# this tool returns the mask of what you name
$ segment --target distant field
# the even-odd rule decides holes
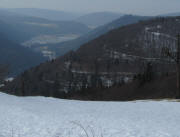
[[[27,47],[36,46],[36,44],[54,44],[67,41],[75,39],[79,37],[81,35],[73,34],[68,34],[66,35],[42,35],[35,37],[30,40],[26,41],[27,42],[22,43],[22,45]]]

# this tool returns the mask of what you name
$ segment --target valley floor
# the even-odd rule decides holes
[[[85,133],[83,132],[83,128],[89,133],[89,137],[93,137],[90,133],[95,133],[94,137],[114,137],[180,137],[180,103],[173,101],[155,101],[111,102],[94,102],[72,101],[49,98],[41,97],[18,97],[0,93],[0,137],[68,137],[86,137]]]

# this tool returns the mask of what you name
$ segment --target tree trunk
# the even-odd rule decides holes
[[[180,34],[178,34],[178,38],[177,47],[177,63],[176,67],[177,71],[177,89],[176,98],[179,99],[180,99]]]
[[[179,99],[180,99],[180,65],[178,63],[177,66],[177,89],[176,98]]]

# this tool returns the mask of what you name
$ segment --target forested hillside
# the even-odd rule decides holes
[[[145,21],[141,21],[137,23],[121,27],[121,28],[113,30],[104,35],[81,46],[77,51],[69,53],[55,60],[40,65],[35,68],[25,72],[8,85],[6,90],[13,94],[20,95],[39,95],[59,97],[63,97],[69,93],[74,93],[80,91],[84,91],[87,89],[98,89],[101,91],[102,88],[110,88],[114,86],[121,85],[124,83],[131,82],[137,74],[141,74],[147,71],[159,76],[169,73],[175,72],[174,62],[170,59],[162,56],[162,49],[165,47],[171,48],[174,52],[176,49],[176,36],[180,29],[180,17],[171,17],[169,18],[158,18]],[[151,79],[148,72],[147,78]]]
[[[8,67],[9,75],[15,75],[19,74],[25,70],[37,65],[45,61],[47,59],[42,56],[42,55],[32,52],[30,49],[22,47],[22,46],[9,39],[4,33],[0,32],[0,64],[7,65]]]

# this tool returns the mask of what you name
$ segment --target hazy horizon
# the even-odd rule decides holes
[[[91,13],[89,12],[101,12],[106,11],[122,13],[127,14],[149,15],[155,15],[164,14],[168,13],[179,12],[180,10],[176,10],[179,8],[180,2],[179,0],[157,0],[159,1],[153,0],[133,0],[135,1],[129,0],[125,0],[127,1],[121,0],[93,0],[90,1],[86,0],[75,0],[77,1],[71,0],[32,0],[28,2],[28,0],[19,0],[15,2],[8,0],[0,0],[0,8],[34,8],[47,9],[63,11],[68,12]]]

